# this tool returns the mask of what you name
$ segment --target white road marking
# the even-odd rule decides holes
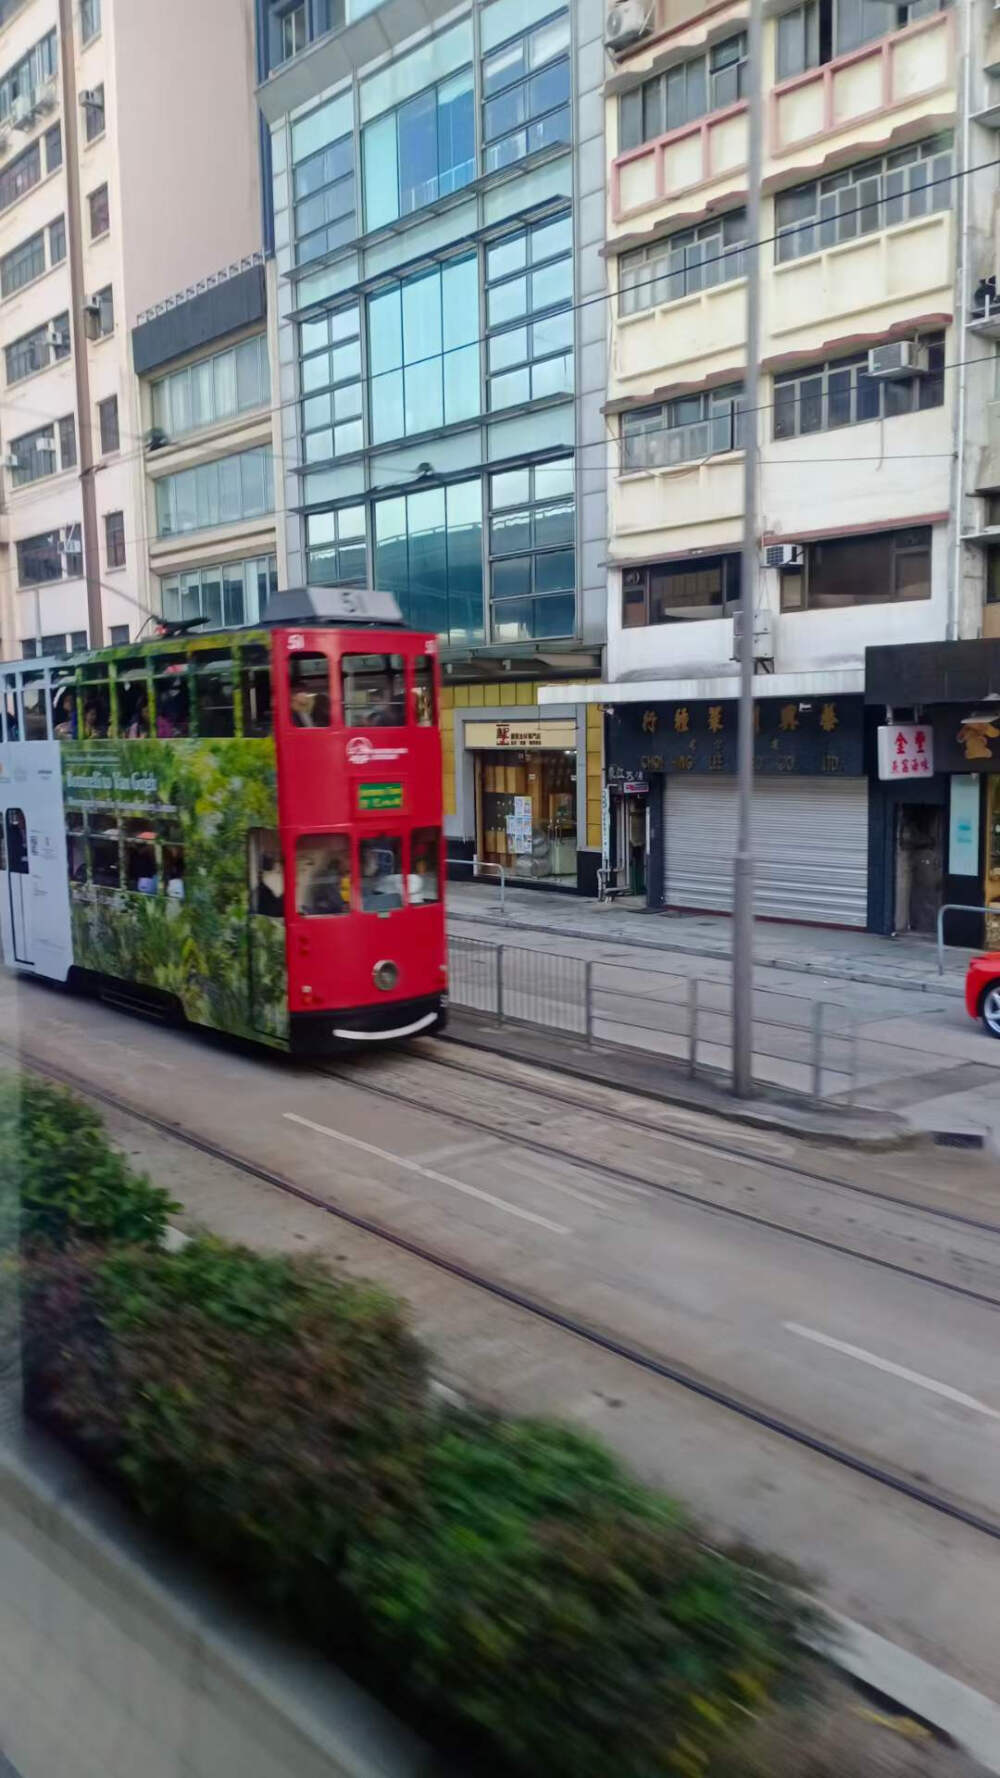
[[[568,1196],[602,1213],[610,1214],[624,1207],[627,1201],[624,1197],[607,1198],[588,1194],[553,1177],[551,1167],[547,1167],[544,1174],[517,1161],[512,1156],[505,1156],[504,1163],[506,1170],[520,1175],[531,1183],[540,1185],[545,1189]]]
[[[786,1331],[868,1364],[877,1369],[913,1384],[991,1419],[1000,1420],[1000,1411],[953,1387],[881,1357],[866,1350],[796,1323],[789,1322],[783,1324]]]
[[[282,1115],[287,1120],[377,1157],[403,1169],[450,1187],[463,1194],[477,1199],[556,1234],[565,1235],[571,1233],[570,1229],[503,1199],[441,1173],[418,1162],[291,1112],[286,1112]]]

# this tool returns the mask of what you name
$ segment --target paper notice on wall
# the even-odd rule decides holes
[[[513,850],[518,854],[530,854],[532,850],[532,802],[530,797],[514,796],[514,811],[510,819],[512,823],[512,840]]]

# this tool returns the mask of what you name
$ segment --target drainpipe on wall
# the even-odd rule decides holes
[[[97,517],[87,336],[84,318],[85,289],[83,280],[76,74],[72,0],[59,0],[59,25],[63,98],[64,159],[67,184],[66,228],[71,295],[71,321],[77,413],[79,476],[82,499],[82,536],[87,595],[89,646],[99,649],[104,641]]]
[[[961,129],[956,184],[958,230],[956,280],[960,320],[958,333],[959,355],[951,501],[953,533],[953,557],[948,582],[946,640],[953,641],[960,637],[964,550],[963,540],[965,491],[968,367],[967,363],[968,321],[970,310],[969,217],[971,208],[968,181],[970,160],[972,77],[972,0],[963,0],[960,7],[961,29]]]

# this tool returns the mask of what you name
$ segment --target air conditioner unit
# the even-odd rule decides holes
[[[34,447],[36,455],[44,457],[50,457],[54,459],[56,456],[56,446],[54,440],[50,439],[37,439]]]
[[[868,358],[868,376],[884,380],[911,377],[926,374],[928,367],[928,357],[926,347],[912,340],[899,340],[869,349]]]
[[[654,16],[654,6],[650,0],[620,0],[620,4],[612,7],[606,17],[605,40],[607,48],[613,52],[621,52],[640,41],[652,31]]]
[[[54,350],[69,346],[68,333],[59,327],[53,322],[49,322],[46,331],[46,337],[47,345]]]
[[[38,112],[45,113],[50,112],[55,109],[58,98],[58,93],[56,81],[51,79],[40,86],[35,97],[35,107]]]
[[[8,451],[0,460],[0,467],[9,472],[14,472],[20,469],[20,461],[14,452]]]
[[[35,109],[32,95],[25,93],[16,95],[12,102],[10,115],[15,128],[26,130],[30,129],[34,120]]]
[[[802,569],[804,560],[804,550],[801,544],[786,543],[766,546],[762,555],[762,564],[765,568],[783,570]]]
[[[82,89],[78,96],[80,105],[86,109],[95,109],[102,110],[104,105],[103,93],[96,89]]]
[[[773,615],[769,608],[761,607],[754,610],[753,617],[753,651],[755,660],[774,659],[773,623]],[[733,639],[732,654],[734,659],[738,659],[741,651],[742,625],[742,610],[738,609],[734,614],[733,623]]]

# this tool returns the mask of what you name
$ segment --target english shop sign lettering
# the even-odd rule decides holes
[[[608,718],[608,775],[732,774],[737,770],[737,707],[735,699],[718,702],[614,706]],[[861,698],[835,697],[801,701],[764,699],[755,701],[755,771],[762,775],[857,776],[863,775],[863,708]]]

